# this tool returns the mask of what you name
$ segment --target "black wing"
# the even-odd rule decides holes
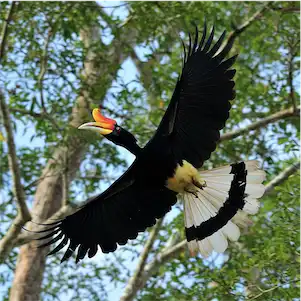
[[[229,116],[229,111],[231,107],[230,100],[234,99],[235,95],[233,78],[236,70],[230,69],[234,62],[237,56],[234,56],[226,60],[224,59],[231,49],[233,43],[227,43],[225,47],[221,50],[220,49],[226,34],[225,30],[216,43],[212,47],[212,42],[214,35],[214,26],[206,42],[206,21],[205,23],[202,38],[198,42],[198,29],[196,28],[194,43],[189,33],[189,46],[186,50],[184,43],[184,64],[181,76],[178,81],[170,103],[160,124],[156,133],[150,143],[155,143],[157,137],[164,136],[169,136],[172,150],[177,159],[185,159],[197,168],[201,167],[215,149],[220,136],[219,130],[223,128]]]
[[[146,228],[154,225],[157,219],[165,215],[176,202],[176,194],[164,187],[160,188],[155,188],[139,185],[132,181],[132,168],[125,174],[104,192],[100,195],[94,198],[85,206],[75,213],[56,223],[49,230],[48,234],[38,239],[40,240],[51,239],[39,247],[47,246],[60,240],[59,244],[48,255],[56,253],[68,244],[68,247],[62,259],[62,262],[68,259],[78,247],[77,253],[76,262],[84,258],[87,253],[90,259],[96,254],[99,246],[103,253],[108,253],[116,250],[117,244],[122,245],[126,244],[129,239],[135,239],[139,232],[143,232]]]

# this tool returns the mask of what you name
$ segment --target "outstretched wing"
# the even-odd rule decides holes
[[[108,253],[116,250],[117,244],[122,245],[126,244],[129,239],[135,239],[139,232],[143,232],[146,228],[154,225],[157,219],[165,215],[176,202],[176,194],[164,187],[160,188],[142,187],[131,180],[131,173],[129,173],[118,181],[118,186],[124,188],[116,190],[116,186],[111,186],[105,192],[91,200],[88,204],[75,213],[67,217],[63,220],[53,225],[47,234],[38,240],[42,240],[51,239],[40,246],[41,247],[47,246],[56,242],[60,241],[58,245],[48,254],[50,255],[56,253],[68,244],[68,247],[61,261],[68,260],[77,248],[76,262],[84,258],[87,253],[89,258],[93,257],[97,252],[99,246],[103,253]]]
[[[226,34],[225,30],[214,46],[212,44],[214,33],[214,26],[206,42],[206,21],[205,23],[202,38],[198,42],[198,29],[196,28],[194,43],[189,33],[189,46],[187,51],[184,44],[184,64],[181,76],[178,81],[170,103],[156,133],[150,143],[155,143],[157,137],[164,136],[169,136],[172,150],[177,159],[185,159],[197,168],[201,167],[215,149],[220,136],[219,130],[223,128],[229,116],[229,111],[231,107],[230,100],[234,99],[235,95],[233,78],[235,74],[235,69],[230,69],[237,56],[234,56],[226,60],[224,59],[231,49],[233,42],[227,43],[223,50],[220,49]]]

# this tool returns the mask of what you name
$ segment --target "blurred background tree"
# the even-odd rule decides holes
[[[299,300],[299,133],[300,129],[299,84],[299,2],[142,2],[0,2],[0,9],[0,197],[0,299],[13,301],[62,300],[142,300],[199,300]],[[69,213],[86,198],[102,191],[123,172],[133,159],[127,152],[96,135],[78,131],[77,126],[91,119],[91,109],[102,103],[106,114],[134,133],[141,146],[149,139],[156,128],[171,97],[181,66],[182,47],[180,37],[187,41],[189,31],[193,32],[195,22],[201,29],[205,16],[209,25],[215,24],[217,37],[226,28],[230,39],[235,39],[233,54],[238,53],[236,81],[237,96],[219,146],[205,167],[209,168],[238,160],[258,159],[267,173],[267,192],[261,203],[260,213],[253,218],[254,225],[245,231],[238,243],[232,243],[225,254],[214,254],[205,261],[199,256],[190,258],[185,245],[181,202],[151,229],[110,255],[99,254],[93,259],[84,259],[77,267],[72,260],[59,265],[60,254],[46,259],[47,249],[38,249],[33,233],[21,230],[22,225],[31,230],[40,229],[36,223],[52,221]]]

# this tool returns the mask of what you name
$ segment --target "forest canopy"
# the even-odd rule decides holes
[[[229,1],[179,2],[104,2],[0,2],[0,300],[18,301],[59,300],[142,300],[198,300],[299,300],[300,208],[299,142],[300,134],[300,53],[300,2],[233,2]],[[60,265],[61,253],[46,258],[49,248],[40,249],[32,231],[44,229],[36,223],[47,223],[66,216],[90,197],[101,192],[124,172],[134,159],[132,155],[93,133],[77,130],[78,125],[91,120],[91,110],[102,104],[104,115],[117,120],[120,125],[133,133],[142,147],[152,137],[168,105],[182,67],[183,49],[181,40],[188,41],[188,33],[194,33],[196,23],[201,31],[205,18],[209,27],[215,26],[215,41],[226,28],[228,41],[234,39],[231,55],[239,54],[235,64],[236,72],[235,81],[236,95],[226,126],[221,133],[221,140],[216,150],[204,165],[206,169],[244,160],[258,160],[267,174],[266,191],[258,214],[252,218],[253,224],[243,231],[239,241],[231,244],[225,253],[212,255],[207,259],[189,256],[185,239],[182,202],[178,202],[174,209],[154,226],[110,255],[99,253],[95,258],[82,260],[77,266],[73,259]]]

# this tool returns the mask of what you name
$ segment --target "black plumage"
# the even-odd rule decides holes
[[[226,35],[224,31],[215,44],[212,43],[214,36],[214,27],[206,41],[207,28],[205,23],[202,37],[199,42],[197,27],[193,43],[190,33],[188,50],[184,47],[184,55],[183,68],[176,85],[172,98],[157,130],[153,137],[143,149],[139,147],[134,136],[121,127],[116,125],[113,131],[105,137],[115,143],[123,146],[136,155],[135,161],[127,171],[103,193],[91,199],[89,203],[75,213],[58,222],[43,239],[49,239],[54,234],[58,235],[42,245],[43,247],[63,239],[51,253],[55,253],[68,244],[68,248],[63,257],[62,261],[68,259],[78,247],[76,261],[83,259],[87,255],[92,258],[100,247],[103,253],[114,252],[118,245],[125,245],[129,239],[137,238],[138,233],[155,224],[156,220],[166,214],[176,202],[178,191],[173,191],[167,187],[167,180],[175,175],[177,166],[183,166],[184,162],[189,162],[195,169],[199,169],[215,149],[220,136],[219,132],[225,125],[231,107],[230,100],[234,99],[235,95],[233,78],[235,74],[235,70],[231,68],[237,56],[224,60],[230,51],[233,44],[226,44],[225,48],[220,49]],[[213,228],[216,232],[222,225],[216,223],[215,227],[202,227],[202,237],[210,236]],[[196,229],[189,231],[188,237],[197,238]]]

